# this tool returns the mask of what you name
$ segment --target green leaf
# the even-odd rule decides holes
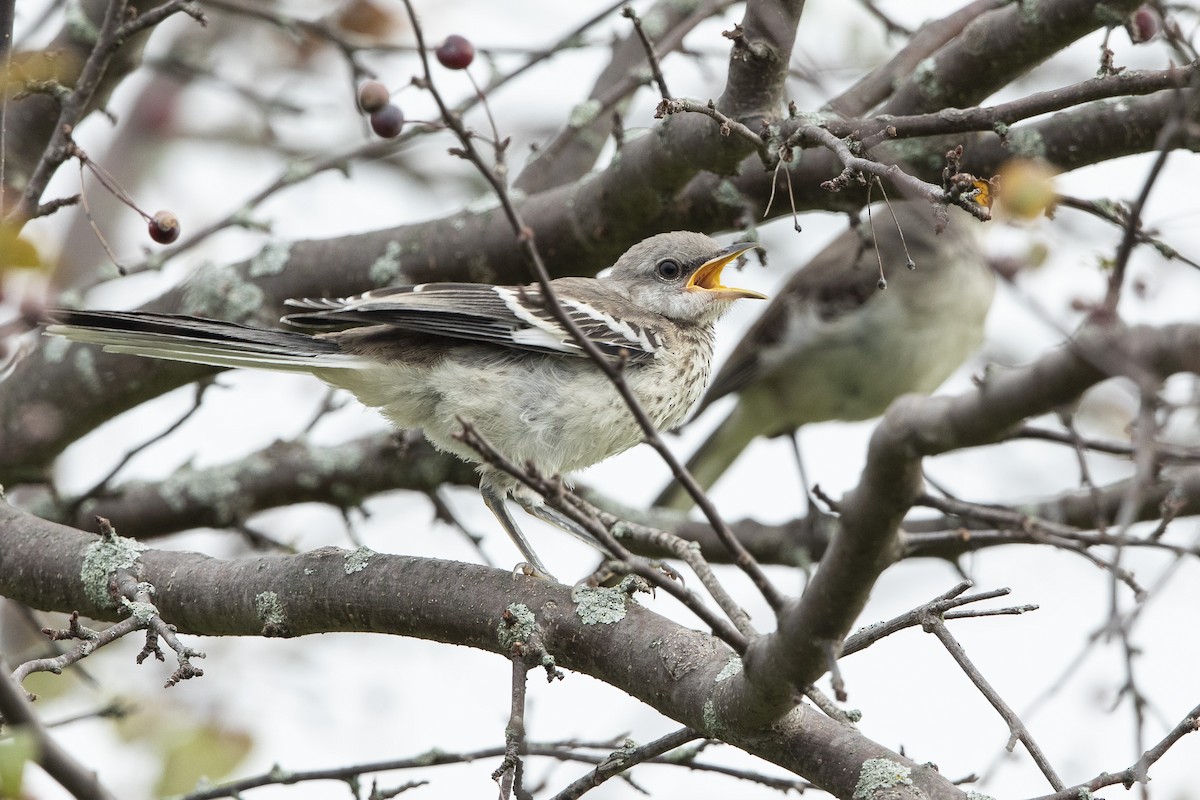
[[[0,799],[6,800],[20,797],[24,767],[27,762],[36,760],[38,753],[35,735],[24,726],[13,726],[10,737],[0,742]]]

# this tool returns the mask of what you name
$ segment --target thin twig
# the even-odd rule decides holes
[[[163,688],[169,688],[184,680],[203,676],[203,670],[193,665],[190,659],[207,657],[205,653],[184,644],[176,634],[176,628],[163,619],[153,602],[154,586],[138,580],[129,570],[118,569],[109,580],[115,594],[121,601],[124,608],[146,633],[146,641],[136,660],[140,664],[151,655],[159,661],[166,661],[158,645],[158,639],[162,639],[175,654],[178,666],[165,683]],[[101,520],[102,530],[113,530],[107,520]]]
[[[1011,589],[1003,588],[964,595],[973,585],[971,581],[964,581],[927,603],[885,622],[868,626],[847,637],[841,651],[841,658],[864,650],[883,638],[905,629],[923,624],[924,618],[931,614],[950,618],[958,613],[951,610],[965,605],[1008,595]],[[1034,604],[993,610],[989,613],[999,615],[1017,615],[1038,609]],[[983,612],[974,612],[971,616],[983,616]]]
[[[507,800],[515,793],[519,796],[523,794],[522,784],[523,766],[520,753],[525,742],[525,725],[524,725],[528,667],[523,653],[518,647],[514,646],[510,659],[512,667],[509,720],[505,727],[505,744],[503,762],[492,774],[491,778],[499,783],[501,800]]]
[[[1127,233],[1130,214],[1129,208],[1121,203],[1108,200],[1089,200],[1068,195],[1056,194],[1054,204],[1056,208],[1069,208],[1089,214],[1097,218],[1116,225]],[[1200,262],[1186,256],[1138,224],[1134,233],[1137,244],[1147,244],[1167,260],[1175,260],[1200,270]]]
[[[206,391],[214,384],[214,380],[210,378],[198,381],[195,387],[192,405],[174,422],[162,431],[128,450],[106,475],[72,501],[69,513],[74,516],[82,504],[89,499],[99,495],[132,459],[149,447],[165,439],[181,427],[200,410]]]
[[[724,114],[717,107],[715,101],[710,100],[704,103],[682,98],[665,99],[659,103],[655,113],[656,119],[679,113],[698,113],[709,117],[719,124],[721,135],[726,136],[734,134],[754,147],[764,165],[770,167],[777,159],[772,154],[767,142],[760,136],[743,123]]]
[[[13,680],[20,684],[31,674],[45,672],[57,675],[68,667],[78,663],[97,650],[139,630],[143,626],[135,618],[129,617],[101,630],[94,630],[80,624],[78,612],[74,612],[69,619],[66,630],[58,630],[43,628],[41,632],[53,641],[79,641],[78,645],[55,656],[28,660],[18,665],[12,673]]]
[[[1175,143],[1184,132],[1181,108],[1169,119],[1159,133],[1155,143],[1158,153],[1144,181],[1138,196],[1131,205],[1123,236],[1110,271],[1103,307],[1109,314],[1115,314],[1124,281],[1126,269],[1136,241],[1142,213],[1151,191],[1163,169]]]
[[[1077,443],[1089,450],[1115,455],[1128,456],[1133,455],[1133,447],[1126,442],[1106,441],[1080,436],[1076,437],[1068,433],[1039,428],[1032,425],[1023,425],[997,441],[1009,441],[1021,439],[1035,439],[1071,445]],[[1192,463],[1200,463],[1200,448],[1158,443],[1157,448],[1157,456],[1165,462]]]
[[[644,29],[640,18],[631,5],[625,4],[621,9],[622,16],[630,19],[646,54],[654,80],[658,87],[662,100],[669,102],[672,98],[668,89],[654,45]]]
[[[859,4],[872,16],[881,22],[884,26],[886,31],[889,35],[896,34],[907,37],[912,35],[913,31],[906,27],[896,22],[884,12],[876,6],[872,0],[859,0]]]
[[[1040,747],[1033,739],[1027,728],[1010,706],[1005,702],[970,660],[962,646],[949,631],[940,615],[931,613],[924,616],[923,628],[936,636],[964,672],[1001,716],[1009,727],[1010,732],[1009,749],[1019,740],[1030,754],[1041,771],[1056,791],[1061,791],[1065,786]]]
[[[643,762],[657,758],[695,739],[704,738],[702,733],[686,727],[639,747],[624,747],[614,752],[593,770],[570,784],[554,795],[552,800],[575,800],[595,787]]]
[[[22,727],[35,741],[38,753],[37,763],[56,781],[77,800],[116,800],[116,796],[112,794],[99,782],[95,771],[81,764],[52,738],[30,706],[29,700],[17,682],[8,676],[8,668],[0,655],[0,716],[7,725]]]
[[[344,169],[346,165],[359,158],[380,158],[392,153],[398,146],[431,129],[416,124],[396,139],[358,143],[340,151],[308,161],[297,161],[287,166],[277,178],[239,205],[234,211],[204,227],[169,248],[165,248],[141,263],[127,268],[126,275],[158,269],[169,260],[200,245],[214,234],[232,227],[252,228],[260,227],[250,218],[250,211],[280,191],[295,186],[327,171]]]
[[[370,773],[468,763],[504,756],[504,747],[493,747],[465,752],[454,752],[436,749],[408,758],[316,770],[290,771],[276,768],[264,773],[196,791],[183,796],[178,800],[212,800],[225,797],[239,797],[247,790],[264,786],[291,785],[314,781],[330,780],[343,782]],[[641,763],[680,767],[700,772],[718,774],[748,781],[784,792],[793,791],[801,792],[814,787],[808,782],[792,778],[782,778],[761,773],[694,761],[694,746],[679,753],[670,753],[647,759]],[[563,741],[543,743],[526,743],[524,755],[602,766],[613,758],[612,751],[620,741],[600,742]],[[582,753],[582,749],[601,750],[605,755]]]
[[[1124,770],[1114,773],[1105,772],[1090,781],[1060,790],[1053,794],[1040,796],[1031,800],[1077,800],[1084,795],[1084,791],[1092,792],[1108,786],[1123,785],[1127,788],[1140,780],[1144,781],[1150,767],[1159,760],[1183,737],[1200,729],[1200,704],[1191,710],[1168,734],[1153,747],[1143,753],[1141,757],[1132,765]]]
[[[802,124],[787,140],[787,146],[813,145],[824,147],[832,152],[844,167],[843,173],[837,177],[823,183],[821,187],[831,191],[837,191],[857,181],[864,182],[862,175],[869,175],[892,182],[908,197],[921,197],[935,204],[953,203],[980,219],[988,219],[990,215],[987,209],[963,197],[956,197],[944,189],[908,174],[897,164],[888,165],[856,155],[849,144],[823,127],[811,124]]]
[[[83,159],[79,159],[80,192],[78,196],[84,215],[96,238],[120,275],[126,275],[126,268],[120,261],[94,219],[87,197],[84,181],[84,167],[86,163]]]
[[[311,434],[316,425],[326,416],[343,408],[350,398],[342,391],[333,387],[329,387],[324,396],[320,405],[309,420],[301,430],[297,438],[304,438]]]
[[[1092,500],[1094,511],[1094,521],[1097,532],[1103,533],[1105,527],[1102,509],[1102,492],[1092,479],[1087,457],[1087,451],[1082,438],[1075,424],[1073,411],[1065,410],[1058,414],[1072,441],[1073,449],[1079,471],[1079,482],[1084,491],[1088,493]]]
[[[1141,397],[1137,419],[1133,429],[1134,457],[1134,475],[1127,485],[1125,494],[1115,516],[1114,523],[1117,541],[1112,562],[1114,579],[1110,591],[1110,617],[1115,621],[1119,616],[1120,600],[1116,581],[1123,570],[1120,565],[1124,557],[1130,529],[1136,523],[1139,509],[1152,484],[1157,469],[1156,444],[1158,425],[1156,417],[1157,392],[1143,384],[1140,393]],[[1144,596],[1144,590],[1138,596]]]
[[[207,26],[208,21],[203,12],[196,3],[185,0],[169,0],[161,5],[139,13],[119,28],[116,36],[122,41],[126,40],[139,33],[161,23],[174,14],[182,12],[191,17],[202,26]]]
[[[852,728],[857,720],[857,713],[854,717],[837,705],[835,701],[827,696],[814,685],[810,685],[804,689],[804,695],[818,708],[829,717],[838,721]]]
[[[1132,572],[1121,567],[1118,560],[1109,561],[1091,552],[1088,548],[1097,543],[1113,544],[1119,547],[1127,541],[1119,535],[1113,536],[1098,534],[1090,538],[1082,535],[1080,529],[1033,517],[1023,512],[1009,509],[975,504],[948,498],[941,498],[925,493],[917,497],[914,505],[924,506],[967,519],[974,519],[1019,531],[1034,540],[1045,543],[1076,554],[1107,571],[1116,579],[1128,586],[1138,597],[1144,596],[1145,591]],[[914,535],[905,535],[910,537],[910,543],[920,542],[927,545],[928,541]]]

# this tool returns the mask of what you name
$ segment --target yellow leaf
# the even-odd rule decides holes
[[[1053,206],[1057,195],[1053,183],[1055,172],[1046,162],[1031,159],[1013,158],[1003,164],[995,180],[1000,208],[1011,216],[1028,220],[1041,216]]]
[[[35,247],[10,226],[0,226],[0,274],[15,268],[41,268],[43,265]]]
[[[215,723],[210,723],[179,731],[159,742],[164,754],[162,770],[155,787],[155,794],[160,797],[183,794],[194,789],[200,780],[219,781],[229,774],[250,751],[253,741],[248,733],[223,727]]]

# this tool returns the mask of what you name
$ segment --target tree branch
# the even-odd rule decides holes
[[[1117,25],[1140,5],[1139,0],[1120,0],[1100,6],[1090,0],[1045,0],[1038,3],[1035,14],[1023,5],[1010,3],[977,18],[941,50],[921,62],[880,108],[883,114],[915,114],[950,107],[970,107],[1083,36],[1099,28]]]
[[[147,550],[138,553],[141,578],[157,587],[156,602],[164,618],[191,635],[295,636],[331,631],[364,631],[430,639],[505,654],[508,648],[496,632],[503,611],[517,601],[536,619],[546,649],[561,667],[589,674],[632,695],[680,723],[744,749],[803,776],[840,797],[852,797],[864,761],[883,758],[911,772],[912,785],[896,786],[898,799],[962,800],[963,793],[929,766],[912,762],[802,704],[794,707],[771,728],[738,728],[713,711],[713,693],[732,680],[741,664],[729,649],[708,635],[686,629],[628,600],[590,605],[600,598],[590,592],[575,600],[569,587],[500,570],[453,562],[326,548],[302,555],[272,555],[229,561],[186,552]],[[114,610],[96,603],[79,577],[84,553],[96,537],[30,516],[0,501],[0,528],[6,540],[0,550],[0,595],[46,610],[75,610],[100,619],[114,619]]]
[[[872,437],[866,466],[858,484],[841,502],[841,531],[832,541],[804,594],[780,616],[778,632],[755,640],[746,654],[746,681],[777,681],[783,676],[798,688],[812,683],[829,668],[829,651],[839,652],[848,631],[857,618],[879,574],[903,554],[899,523],[920,495],[922,457],[992,442],[1027,417],[1048,412],[1074,399],[1090,386],[1123,370],[1148,371],[1164,377],[1179,371],[1200,372],[1200,326],[1179,325],[1158,329],[1108,326],[1083,329],[1071,344],[1047,355],[1028,367],[990,376],[978,390],[952,397],[902,397],[891,406]]]

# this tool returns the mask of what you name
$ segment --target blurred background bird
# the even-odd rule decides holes
[[[921,200],[874,206],[870,224],[864,213],[862,224],[842,233],[790,278],[724,363],[697,409],[697,416],[725,395],[737,394],[737,403],[688,461],[687,467],[703,489],[711,488],[755,437],[790,435],[806,423],[830,420],[857,421],[881,415],[895,398],[905,393],[931,393],[982,344],[984,322],[993,297],[994,277],[977,239],[979,222],[957,208],[949,208],[949,223],[939,235],[936,231],[934,207]],[[659,496],[655,505],[684,510],[694,503],[682,486],[673,481]],[[887,286],[881,289],[881,265]],[[916,268],[905,269],[910,257]]]

